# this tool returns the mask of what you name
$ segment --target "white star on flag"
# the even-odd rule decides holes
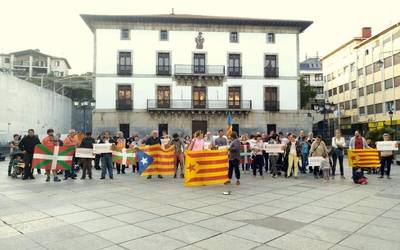
[[[147,158],[142,158],[141,162],[143,165],[147,165],[148,163],[148,162]]]

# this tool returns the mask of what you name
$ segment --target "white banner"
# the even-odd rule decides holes
[[[93,144],[93,152],[96,154],[108,153],[112,153],[111,146],[112,148],[112,144],[108,143],[106,144]]]
[[[308,158],[309,166],[321,166],[322,161],[326,160],[322,157],[320,156],[316,156],[314,157],[310,157]]]
[[[264,149],[266,153],[283,153],[284,151],[284,149],[285,145],[283,144],[271,144],[265,143],[264,145]]]
[[[398,145],[396,141],[378,141],[377,143],[376,141],[377,150],[380,151],[397,151],[398,149]]]
[[[76,148],[75,157],[78,158],[93,158],[91,159],[95,158],[95,156],[93,152],[93,149],[89,148]]]

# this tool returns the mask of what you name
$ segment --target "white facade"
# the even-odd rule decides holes
[[[96,108],[94,116],[94,127],[107,129],[136,119],[130,118],[125,121],[108,121],[104,116],[111,113],[117,113],[126,118],[141,112],[149,113],[148,101],[157,99],[157,86],[170,86],[170,102],[194,99],[192,92],[194,87],[201,86],[206,88],[206,101],[210,102],[204,110],[197,113],[205,114],[209,111],[227,112],[231,110],[228,106],[221,110],[212,108],[212,101],[228,101],[228,87],[240,87],[240,101],[252,102],[245,114],[254,112],[269,113],[265,108],[265,87],[277,87],[277,111],[288,112],[298,112],[299,107],[298,66],[299,34],[312,23],[304,21],[301,25],[293,23],[286,26],[262,25],[253,26],[236,24],[231,26],[226,19],[227,24],[212,24],[219,18],[207,17],[184,18],[186,22],[174,23],[181,16],[171,15],[163,16],[164,22],[155,21],[151,18],[159,16],[146,16],[138,22],[137,16],[125,16],[126,20],[121,22],[116,21],[122,16],[103,16],[81,15],[94,34],[94,47],[95,51],[94,72],[95,76],[94,97],[96,101]],[[206,73],[200,77],[194,74],[180,78],[175,73],[176,65],[194,65],[194,53],[205,53],[205,66],[217,65],[224,68],[224,74],[215,80],[213,76]],[[118,85],[127,85],[131,87],[132,93],[132,106],[130,111],[122,111],[117,109]],[[130,52],[131,58],[132,72],[127,76],[118,74],[119,52]],[[167,76],[161,76],[157,74],[157,53],[169,53],[169,64],[171,68],[171,74]],[[240,54],[241,76],[230,76],[227,72],[229,54]],[[265,55],[276,55],[278,74],[272,78],[264,75]],[[197,48],[195,40],[199,35],[201,31],[204,42],[202,50]],[[129,29],[129,39],[121,39],[121,29]],[[230,42],[230,32],[238,32],[238,42]],[[160,40],[160,31],[165,29],[168,33],[168,40]],[[267,33],[273,33],[275,42],[267,42]],[[168,107],[165,111],[183,111]],[[274,121],[254,121],[266,123],[274,123]],[[210,24],[200,24],[206,19]],[[241,114],[242,109],[238,107],[237,114]],[[98,122],[95,114],[102,117]],[[169,123],[167,118],[162,121]]]

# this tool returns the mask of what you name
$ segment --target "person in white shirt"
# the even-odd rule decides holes
[[[343,159],[344,157],[344,149],[346,146],[345,140],[341,133],[341,129],[337,129],[335,133],[335,137],[332,138],[332,148],[333,152],[332,156],[333,160],[332,169],[332,178],[336,177],[335,176],[337,161],[339,161],[340,170],[341,178],[344,179]]]

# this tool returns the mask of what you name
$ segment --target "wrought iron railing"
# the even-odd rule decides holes
[[[225,66],[223,65],[189,65],[177,64],[175,65],[174,74],[177,75],[201,75],[224,76],[225,74]]]
[[[168,100],[160,99],[162,100],[152,99],[147,99],[147,110],[185,110],[198,109],[221,110],[252,110],[252,101],[250,100],[233,101],[223,100],[202,100],[186,99],[172,100]]]

